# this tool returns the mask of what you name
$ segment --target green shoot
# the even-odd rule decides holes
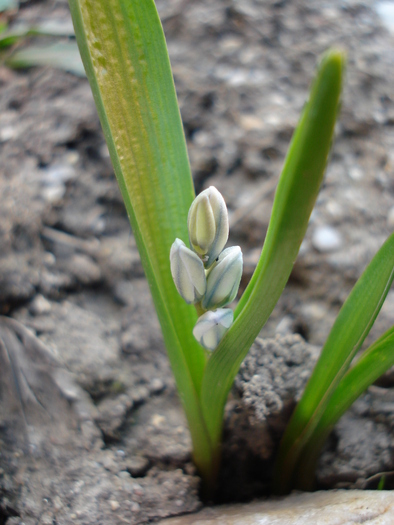
[[[333,428],[336,423],[360,395],[383,374],[394,365],[394,327],[392,327],[362,354],[355,365],[345,374],[331,397],[321,418],[303,450],[297,465],[294,487],[303,490],[312,490],[314,486],[314,475],[320,451]]]
[[[386,354],[390,349],[393,354],[394,330],[390,330],[365,353],[356,366],[345,375],[349,368],[350,364],[369,332],[382,306],[394,278],[394,233],[389,238],[375,256],[356,284],[340,311],[322,351],[319,359],[304,392],[303,396],[295,410],[282,440],[278,456],[274,486],[276,492],[288,492],[295,482],[296,472],[300,471],[298,479],[304,488],[311,486],[310,474],[311,468],[306,468],[306,463],[315,465],[320,448],[335,423],[361,393],[389,367],[394,355]]]
[[[384,490],[384,488],[386,481],[386,476],[384,475],[382,475],[379,481],[377,488],[378,491]]]

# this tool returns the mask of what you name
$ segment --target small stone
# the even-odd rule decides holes
[[[166,420],[164,416],[160,414],[154,414],[152,417],[151,422],[154,428],[161,428],[165,422]]]
[[[348,173],[351,179],[358,181],[363,179],[364,177],[364,173],[362,169],[358,166],[356,165],[354,165],[349,168]]]
[[[118,473],[118,476],[120,479],[129,480],[131,477],[130,473],[131,472],[122,470],[122,471]]]
[[[132,400],[135,404],[139,404],[144,402],[149,396],[149,392],[147,388],[144,386],[141,386],[134,388],[131,393],[131,396]]]
[[[144,496],[145,493],[143,489],[139,484],[135,483],[132,487],[133,489],[133,493],[137,496]]]
[[[260,130],[264,129],[265,124],[262,120],[254,115],[248,114],[242,114],[239,119],[239,123],[242,128],[247,131],[256,130]]]
[[[145,457],[135,456],[128,459],[126,463],[126,467],[131,476],[136,477],[142,477],[147,471],[149,467],[149,460]]]
[[[68,182],[76,177],[76,173],[75,169],[71,166],[66,164],[55,164],[43,171],[41,179],[43,184],[47,186],[57,186]]]
[[[275,333],[283,335],[290,334],[294,332],[294,318],[290,315],[285,315],[281,320],[276,327],[275,332]]]
[[[66,189],[64,185],[63,184],[59,184],[59,185],[44,187],[41,192],[41,196],[45,199],[44,200],[50,203],[56,203],[58,202],[64,197]]]
[[[35,296],[35,297],[29,306],[29,311],[32,315],[37,316],[49,313],[51,310],[51,304],[43,295],[39,294]]]
[[[153,378],[149,385],[149,389],[152,394],[157,394],[163,391],[165,387],[165,385],[163,381],[159,378]]]
[[[119,502],[115,500],[111,500],[110,502],[111,510],[114,511],[118,510],[120,506]]]
[[[9,126],[5,126],[7,127],[3,127],[0,131],[0,142],[5,142],[17,135],[17,131],[15,127]]]
[[[335,251],[342,247],[343,243],[342,237],[339,231],[334,228],[330,226],[321,226],[316,228],[313,234],[312,239],[312,243],[314,248],[320,252],[330,252]]]

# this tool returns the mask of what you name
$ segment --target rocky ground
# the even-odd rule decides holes
[[[190,459],[190,441],[137,251],[113,173],[87,81],[62,71],[44,67],[16,72],[0,66],[0,313],[21,322],[25,328],[4,319],[0,324],[1,401],[0,406],[0,524],[137,524],[200,509],[199,480]],[[197,192],[213,184],[224,194],[230,212],[232,244],[240,243],[245,255],[244,287],[253,272],[267,228],[274,190],[294,126],[302,108],[319,54],[332,45],[343,47],[349,55],[346,84],[336,139],[323,187],[289,284],[261,336],[278,338],[270,342],[257,341],[242,368],[228,407],[221,500],[245,499],[266,494],[279,430],[302,390],[319,350],[341,305],[357,278],[394,226],[394,37],[379,18],[374,0],[233,1],[229,0],[158,0],[157,5],[166,33]],[[321,459],[317,480],[323,488],[342,487],[375,488],[380,471],[394,471],[393,442],[394,408],[393,375],[387,374],[384,381],[373,387],[340,422]],[[66,0],[38,0],[23,3],[14,21],[53,19],[70,23]],[[394,324],[394,292],[390,292],[370,339]],[[11,354],[22,373],[25,390],[17,392],[9,366]],[[236,490],[230,480],[242,476],[244,490]]]

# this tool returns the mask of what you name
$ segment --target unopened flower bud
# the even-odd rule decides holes
[[[212,351],[216,348],[227,331],[233,323],[233,311],[228,308],[221,308],[213,311],[208,311],[199,317],[193,330],[193,335],[201,345],[207,349]]]
[[[215,187],[211,186],[198,195],[193,202],[190,208],[188,216],[188,226],[190,243],[192,248],[201,258],[204,262],[206,268],[209,268],[223,249],[227,241],[229,233],[228,213],[225,202],[221,194]]]
[[[188,304],[193,304],[200,301],[206,290],[206,279],[204,267],[202,262],[198,255],[185,246],[184,242],[177,238],[171,247],[170,256],[171,273],[176,287],[179,293]]]
[[[227,305],[233,301],[237,294],[242,274],[243,264],[243,258],[240,246],[226,248],[219,256],[217,261],[209,272],[207,279],[207,287],[205,295],[202,301],[202,305],[204,309],[209,310]]]

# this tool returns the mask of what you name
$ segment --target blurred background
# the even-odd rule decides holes
[[[394,226],[393,170],[394,74],[394,2],[343,0],[213,1],[159,0],[157,4],[166,34],[197,193],[209,185],[214,185],[224,194],[230,210],[232,243],[240,242],[245,254],[244,287],[256,264],[267,227],[274,191],[289,142],[301,110],[320,54],[331,45],[347,51],[348,64],[342,109],[326,178],[289,286],[264,333],[296,331],[313,343],[322,344],[336,312],[361,271]],[[126,245],[133,243],[96,114],[77,51],[66,1],[2,1],[1,66],[0,77],[1,216],[0,308],[8,313],[20,304],[33,299],[38,290],[45,297],[60,296],[79,287],[103,284],[113,288],[112,278],[90,253],[79,254],[76,270],[88,275],[71,275],[67,267],[72,265],[64,247],[50,237],[62,232],[86,241],[99,239],[116,245],[124,258],[131,257]],[[127,278],[134,268],[120,268],[121,276]],[[58,277],[46,279],[42,268]],[[389,296],[387,314],[394,303],[394,297]]]

